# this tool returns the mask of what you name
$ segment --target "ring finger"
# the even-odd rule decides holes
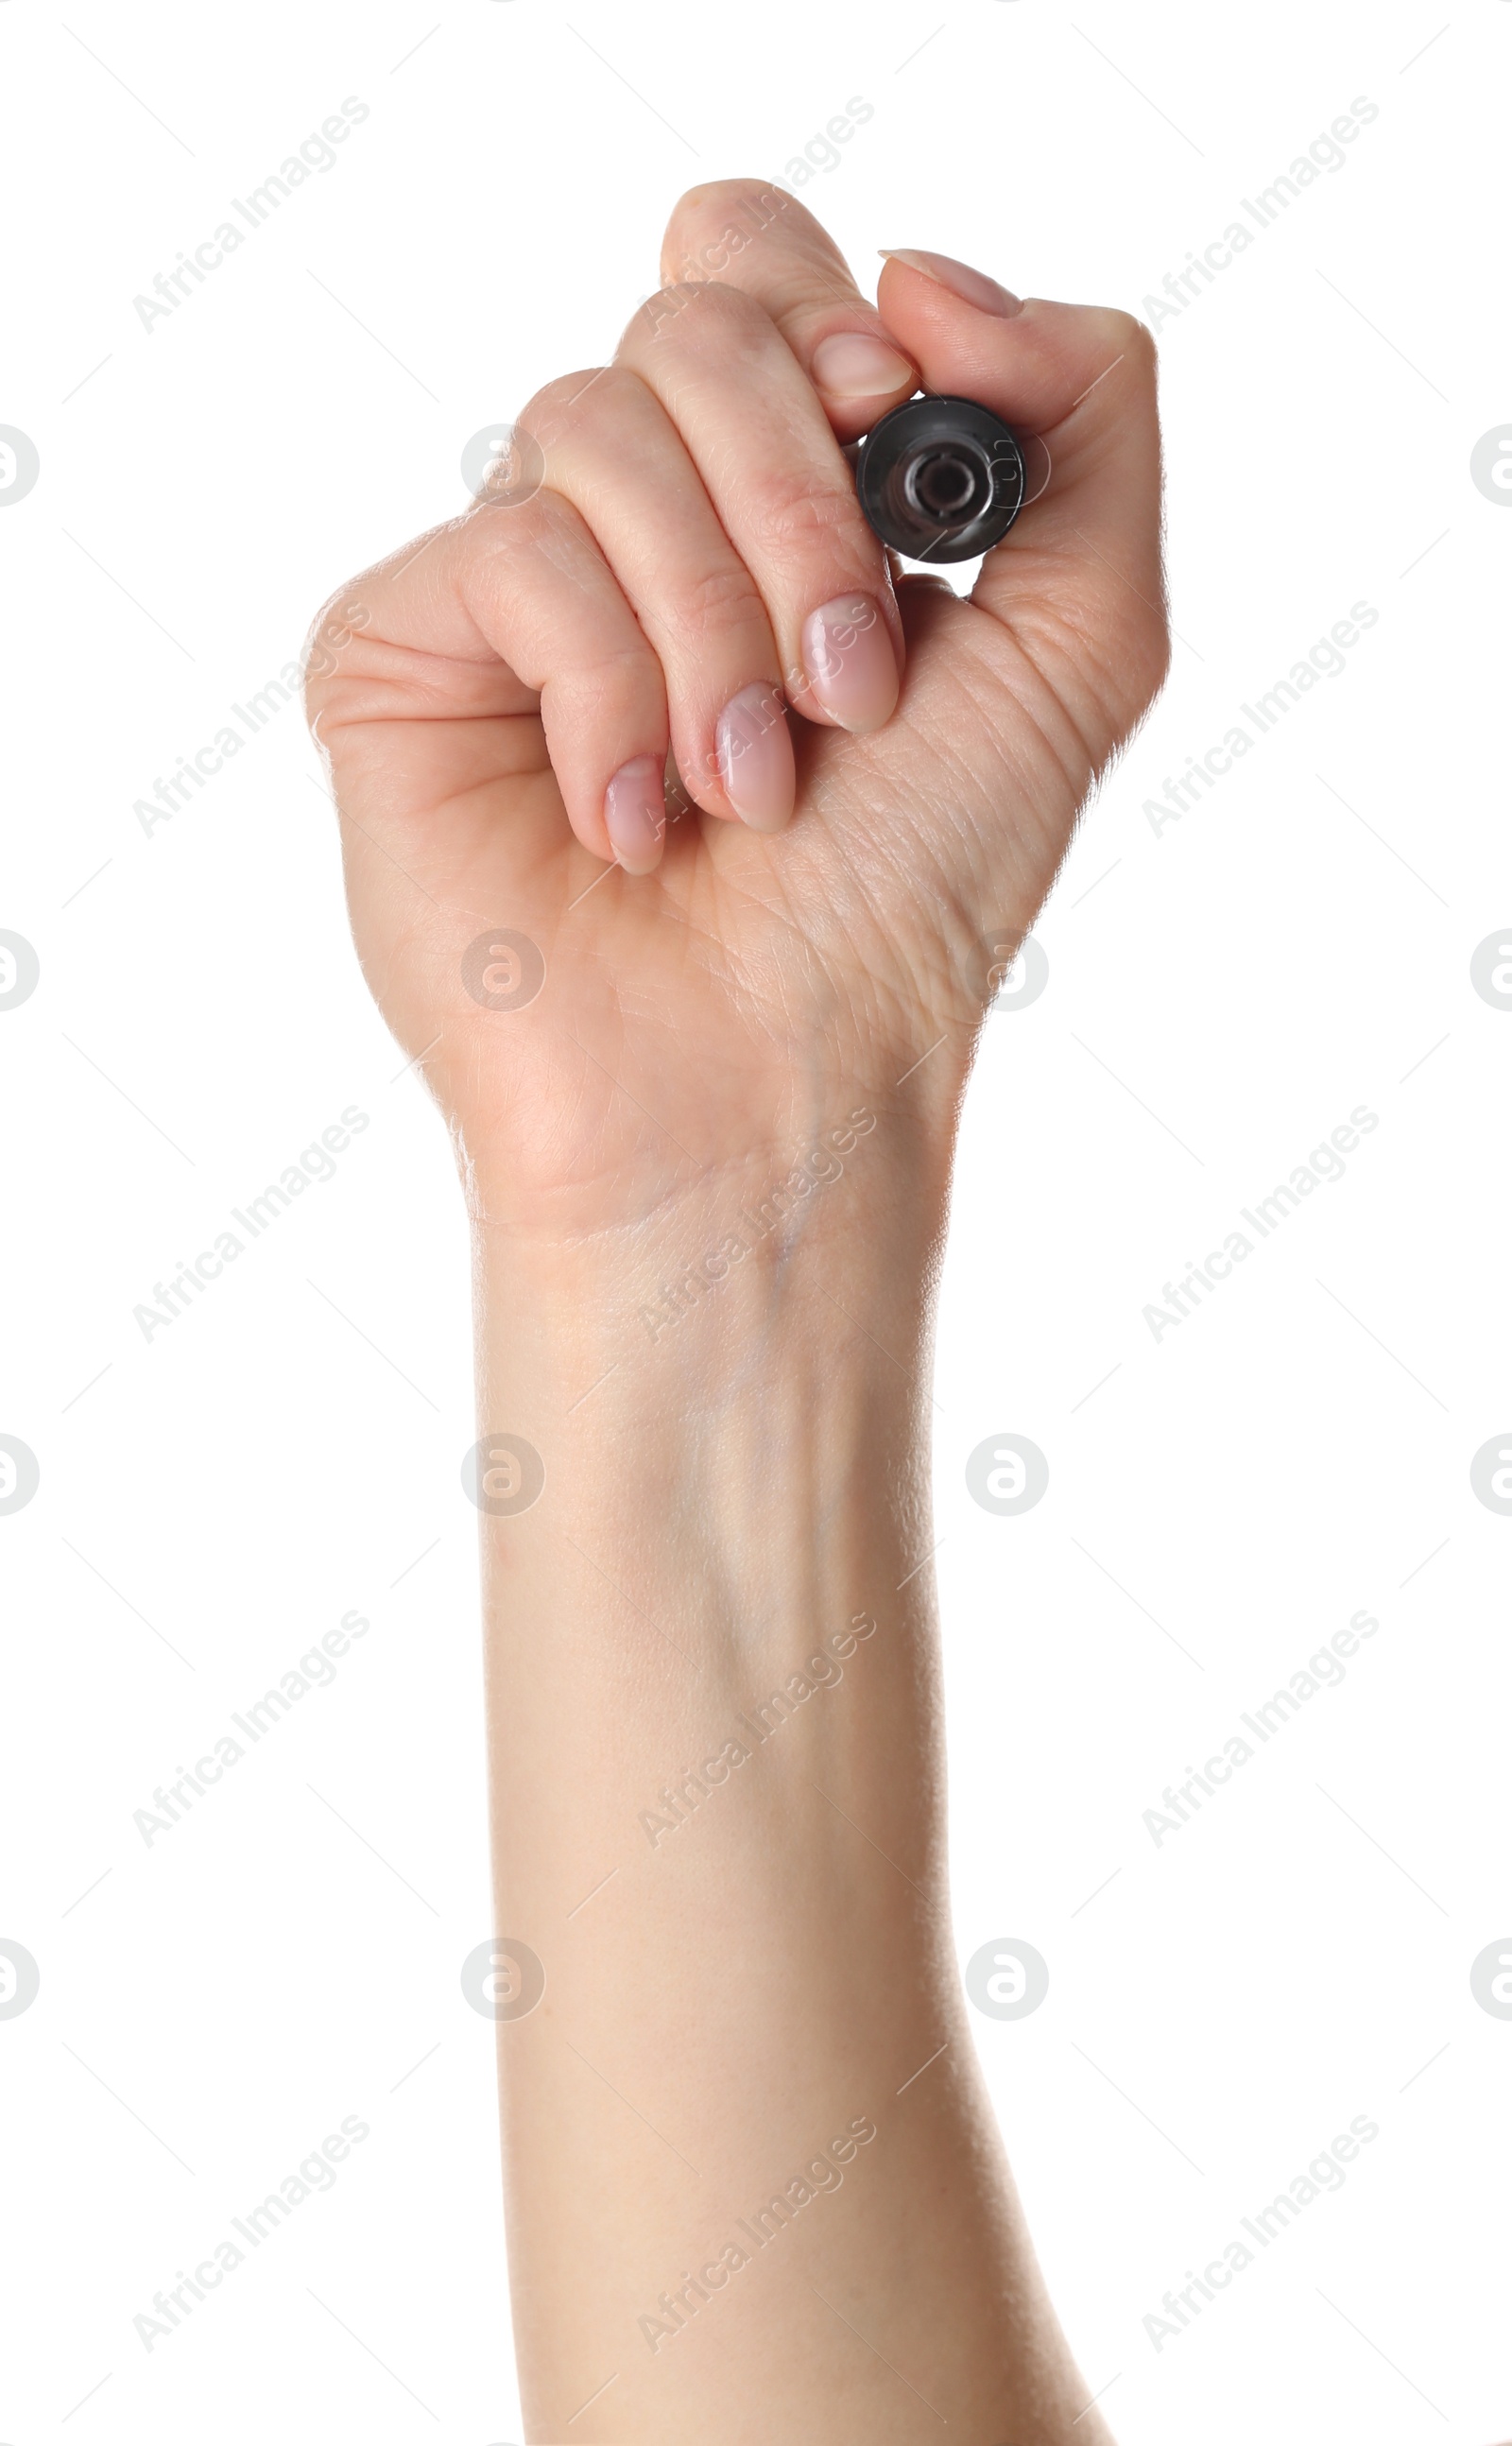
[[[543,449],[546,484],[570,501],[587,522],[659,660],[665,677],[674,760],[685,787],[701,807],[714,815],[738,817],[756,831],[779,830],[793,811],[793,756],[780,686],[778,651],[761,595],[717,517],[697,469],[664,407],[635,373],[613,365],[594,374],[564,377],[534,399],[521,420]]]

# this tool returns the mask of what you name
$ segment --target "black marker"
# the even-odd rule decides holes
[[[884,417],[849,454],[853,456],[858,497],[868,524],[884,542],[910,559],[947,564],[975,557],[1000,541],[1023,505],[1026,487],[1024,459],[1013,432],[996,414],[971,400],[927,395],[908,401]]]

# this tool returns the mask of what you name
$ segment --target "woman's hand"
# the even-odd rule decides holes
[[[925,1143],[946,1141],[982,1006],[1049,888],[1092,779],[1148,706],[1165,668],[1153,345],[1124,312],[1028,300],[941,258],[889,257],[875,310],[804,206],[751,180],[694,189],[674,211],[663,256],[666,286],[633,316],[611,365],[551,383],[523,412],[504,488],[344,588],[308,696],[340,807],[354,931],[366,976],[397,1037],[423,1065],[460,1141],[479,1209],[505,1230],[544,1243],[636,1226],[698,1184],[770,1172],[806,1134],[907,1082]],[[1030,471],[1044,485],[962,600],[936,577],[897,577],[860,512],[843,446],[918,387],[973,397],[1044,443]],[[685,791],[663,827],[663,770],[670,744]]]

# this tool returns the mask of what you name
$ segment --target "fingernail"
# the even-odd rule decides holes
[[[976,309],[1002,318],[1014,316],[1021,310],[1023,301],[985,274],[947,255],[924,251],[879,250],[884,258],[900,262],[934,280]]]
[[[899,351],[871,334],[840,330],[818,342],[811,360],[812,377],[819,388],[833,398],[881,397],[918,381],[915,367]]]
[[[875,601],[866,594],[850,594],[826,604],[808,617],[803,630],[803,659],[815,699],[835,723],[850,732],[869,732],[887,722],[896,704],[899,688],[897,667],[891,640]]]
[[[605,819],[611,845],[623,869],[633,875],[649,873],[660,859],[664,825],[663,762],[653,755],[644,755],[628,761],[609,781],[605,799]]]
[[[724,708],[716,724],[716,747],[719,777],[727,798],[740,819],[756,832],[775,833],[784,828],[793,814],[795,791],[794,761],[784,699],[771,684],[758,683],[742,689]]]

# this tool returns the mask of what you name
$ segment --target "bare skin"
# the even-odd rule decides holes
[[[499,2026],[512,2292],[530,2439],[891,2446],[949,2432],[979,2446],[1107,2445],[1040,2282],[972,2049],[949,1926],[928,1480],[928,1344],[958,1109],[992,979],[1042,902],[1092,779],[1146,709],[1165,671],[1153,345],[1126,314],[1012,297],[954,266],[888,260],[874,310],[801,205],[736,180],[683,197],[667,232],[661,294],[632,319],[612,367],[551,384],[524,413],[509,492],[351,582],[324,626],[308,696],[341,813],[353,931],[372,990],[447,1115],[476,1230],[480,1439],[491,1447],[482,1516],[497,1927],[545,1966],[542,2001]],[[841,447],[917,387],[975,397],[1047,444],[1050,479],[965,599],[894,570],[861,518]],[[660,774],[670,743],[692,803],[662,829]],[[894,363],[820,346],[843,333],[889,343]]]

